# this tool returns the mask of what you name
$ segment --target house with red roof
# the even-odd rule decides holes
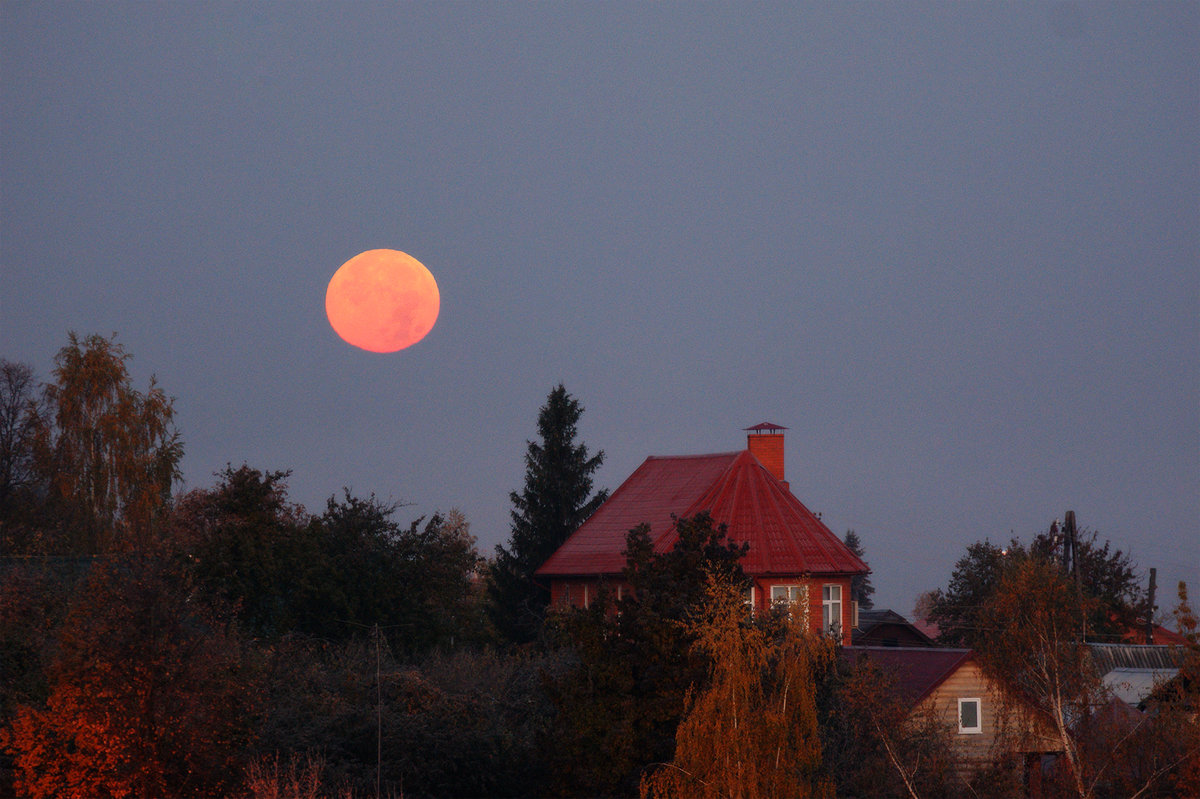
[[[791,493],[784,471],[784,433],[780,425],[765,423],[747,429],[747,448],[741,451],[701,455],[648,457],[535,573],[550,584],[552,605],[586,607],[605,589],[618,596],[629,588],[623,582],[626,536],[633,527],[647,523],[655,552],[670,551],[678,537],[674,521],[708,511],[715,522],[726,525],[728,541],[750,544],[740,565],[753,583],[746,600],[755,613],[783,606],[807,619],[814,633],[837,629],[847,645],[856,620],[850,597],[851,578],[870,571],[821,520]]]

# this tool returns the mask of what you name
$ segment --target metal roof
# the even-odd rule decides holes
[[[537,571],[540,576],[587,576],[620,574],[625,565],[624,549],[627,532],[641,523],[649,523],[655,552],[670,551],[677,539],[673,517],[688,518],[707,510],[717,522],[728,526],[728,539],[737,543],[749,542],[751,548],[741,564],[748,575],[850,575],[868,572],[868,567],[747,450],[736,452],[691,456],[649,457]]]
[[[1088,643],[1088,648],[1097,673],[1102,676],[1116,669],[1140,669],[1161,670],[1178,669],[1184,653],[1177,647],[1160,645],[1112,644]]]

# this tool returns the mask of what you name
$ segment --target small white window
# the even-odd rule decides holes
[[[585,583],[583,586],[583,606],[586,610],[590,604],[590,597],[589,586]]]
[[[977,698],[959,698],[958,702],[959,734],[982,734],[981,710],[981,700]]]
[[[823,631],[829,632],[836,627],[840,631],[842,624],[842,586],[835,584],[828,584],[823,586],[822,597],[823,623]]]
[[[755,610],[755,603],[756,595],[755,586],[751,585],[744,594],[745,599],[745,603],[747,606],[749,615],[753,617]]]

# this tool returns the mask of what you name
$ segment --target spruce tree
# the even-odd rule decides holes
[[[499,633],[506,639],[516,643],[529,642],[537,636],[550,598],[548,588],[534,580],[534,572],[591,514],[608,497],[605,489],[592,496],[593,474],[603,463],[603,451],[590,456],[585,445],[576,442],[577,424],[584,409],[560,384],[552,389],[538,415],[537,426],[540,441],[527,441],[525,485],[522,491],[510,493],[512,526],[508,548],[498,544],[490,578],[491,615]]]
[[[862,574],[853,576],[851,584],[851,600],[859,603],[860,610],[869,610],[874,606],[871,596],[875,591],[868,574]],[[846,533],[843,540],[848,549],[859,558],[864,560],[864,550],[859,538],[854,530],[850,529]]]

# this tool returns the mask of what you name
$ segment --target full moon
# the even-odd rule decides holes
[[[347,343],[370,352],[387,353],[404,349],[422,340],[436,323],[440,307],[440,294],[434,277],[424,265],[406,253],[388,249],[377,249],[364,252],[352,258],[340,267],[329,282],[325,303],[327,316],[334,331]]]

